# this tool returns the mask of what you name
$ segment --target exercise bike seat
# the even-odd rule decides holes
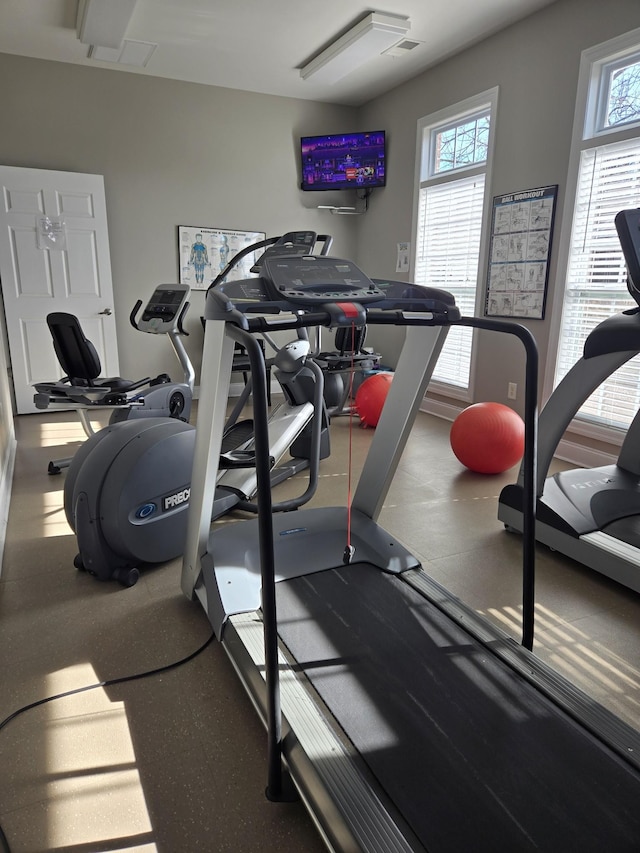
[[[315,360],[326,370],[348,370],[352,365],[370,361],[372,367],[380,362],[380,354],[368,352],[364,349],[366,334],[366,326],[356,327],[338,327],[335,338],[335,350],[333,351],[319,353]]]
[[[72,386],[86,386],[108,390],[129,391],[148,383],[150,378],[135,381],[119,377],[99,377],[102,369],[99,357],[94,345],[85,337],[77,316],[64,312],[52,312],[46,318],[52,337],[54,349],[59,362],[65,374],[65,378]]]

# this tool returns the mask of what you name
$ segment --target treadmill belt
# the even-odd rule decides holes
[[[637,853],[640,849],[640,775],[402,580],[367,564],[357,564],[277,583],[277,604],[280,636],[383,787],[428,851],[456,851],[578,853]]]

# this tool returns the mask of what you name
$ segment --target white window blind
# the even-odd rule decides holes
[[[416,283],[445,289],[453,294],[461,313],[472,316],[475,312],[485,180],[484,173],[421,187],[419,197],[415,276]],[[467,328],[451,328],[433,374],[433,379],[462,388],[469,387],[472,343],[472,330]]]
[[[626,288],[626,267],[614,223],[615,216],[621,209],[640,207],[640,138],[583,150],[581,154],[568,262],[565,296],[554,387],[581,356],[585,339],[591,330],[605,318],[635,305]],[[623,428],[628,426],[640,405],[640,364],[634,359],[618,371],[598,389],[580,410],[579,415],[600,424]]]

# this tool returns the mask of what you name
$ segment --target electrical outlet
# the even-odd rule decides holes
[[[507,395],[508,399],[515,400],[517,399],[517,383],[509,382],[508,385],[508,391]]]

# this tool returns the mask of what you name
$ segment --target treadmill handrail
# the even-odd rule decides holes
[[[463,316],[457,324],[515,335],[520,339],[525,349],[526,358],[525,375],[525,439],[523,460],[521,466],[523,493],[523,615],[522,645],[529,650],[533,649],[535,610],[535,539],[537,492],[538,385],[538,350],[534,335],[525,327],[513,322]]]
[[[261,437],[261,442],[256,441],[256,469],[259,473],[257,499],[261,511],[258,516],[265,660],[265,676],[267,695],[268,776],[267,796],[277,801],[283,793],[280,695],[278,654],[279,646],[276,605],[276,579],[271,494],[268,466],[269,457],[265,373],[258,354],[249,348],[252,370],[255,361],[256,371],[254,417],[256,438]],[[535,467],[536,463],[538,350],[534,337],[526,327],[511,322],[471,317],[461,317],[456,324],[516,335],[522,341],[526,352],[525,410],[525,471],[526,485],[523,504],[524,523],[523,540],[523,622],[522,645],[531,650],[533,646],[535,581],[535,530],[536,486]],[[294,321],[300,325],[321,325],[325,311],[298,315]],[[429,324],[423,319],[422,325]]]

